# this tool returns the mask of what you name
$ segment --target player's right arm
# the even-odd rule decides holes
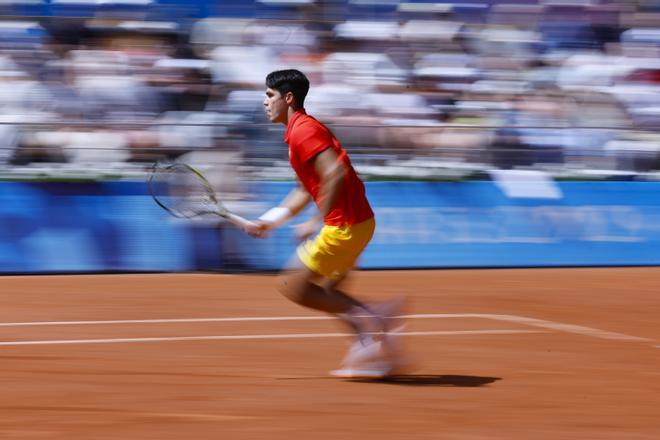
[[[311,195],[306,191],[299,181],[294,189],[287,195],[283,201],[279,206],[289,209],[291,213],[290,218],[292,218],[296,216],[309,204],[312,199]]]
[[[252,236],[260,238],[265,237],[268,231],[276,228],[282,225],[292,218],[299,214],[309,203],[312,199],[311,195],[306,191],[299,181],[298,184],[290,192],[278,206],[272,208],[266,212],[255,221],[255,227],[247,231]]]

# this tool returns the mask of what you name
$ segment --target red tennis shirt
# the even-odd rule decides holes
[[[364,184],[357,175],[346,152],[328,128],[306,113],[303,108],[294,113],[288,123],[284,138],[285,142],[289,145],[289,157],[291,165],[303,186],[315,201],[316,205],[320,206],[319,192],[321,180],[314,167],[314,157],[328,148],[332,148],[344,164],[346,169],[344,180],[335,204],[324,218],[324,224],[334,226],[350,225],[357,224],[372,218],[374,214],[366,197]]]

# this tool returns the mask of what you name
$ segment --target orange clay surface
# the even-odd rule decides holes
[[[408,314],[417,315],[410,318],[403,341],[409,354],[417,359],[417,369],[404,376],[381,382],[351,381],[329,377],[328,371],[337,367],[349,340],[335,320],[263,320],[267,317],[324,317],[289,302],[276,293],[274,275],[223,275],[217,274],[0,277],[0,439],[98,440],[167,439],[349,439],[660,440],[660,268],[590,269],[492,270],[359,272],[347,283],[346,290],[370,301],[405,294],[409,300]],[[227,317],[259,319],[251,320],[206,320]]]

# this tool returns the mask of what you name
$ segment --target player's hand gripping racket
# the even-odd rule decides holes
[[[218,215],[235,225],[245,230],[256,227],[255,224],[229,211],[218,198],[211,185],[201,172],[189,165],[182,163],[155,163],[148,181],[148,187],[151,194],[156,203],[174,217],[181,218],[192,218],[212,214]]]

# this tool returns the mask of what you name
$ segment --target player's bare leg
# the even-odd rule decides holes
[[[379,378],[394,374],[399,374],[409,371],[414,368],[414,362],[404,350],[400,340],[400,333],[406,326],[403,316],[405,307],[405,301],[404,297],[399,297],[380,302],[363,303],[366,310],[378,319],[378,334],[374,339],[368,338],[366,346],[364,341],[355,341],[351,346],[343,362],[342,368],[332,371],[333,375],[341,377],[360,377]],[[343,278],[335,280],[323,279],[320,284],[329,294],[345,295],[344,291],[339,289],[339,285],[345,285],[347,272]]]
[[[392,317],[399,312],[400,302],[394,301],[371,305],[366,305],[339,289],[345,278],[334,280],[321,278],[307,267],[287,272],[280,279],[279,288],[282,294],[294,302],[306,307],[336,315],[356,333],[356,339],[351,345],[342,363],[342,367],[331,374],[343,377],[366,377],[377,378],[389,375],[402,363],[396,335],[388,333],[392,327],[388,324],[395,322]]]
[[[361,314],[369,314],[367,307],[361,302],[336,288],[341,281],[320,280],[319,275],[305,267],[288,271],[281,275],[278,285],[278,290],[290,300],[300,305],[337,316],[354,331],[359,334],[366,331],[352,315]]]

